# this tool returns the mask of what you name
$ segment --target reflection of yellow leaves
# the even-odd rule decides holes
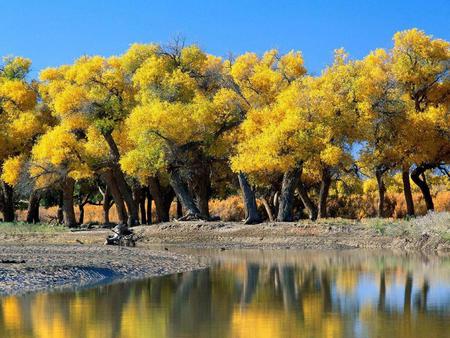
[[[323,300],[320,294],[314,294],[310,295],[305,295],[302,299],[303,309],[305,320],[310,325],[321,321],[323,312]]]
[[[6,297],[1,303],[3,315],[3,320],[5,325],[7,329],[16,329],[20,327],[22,323],[21,322],[21,314],[20,305],[17,297]]]
[[[233,312],[231,322],[232,328],[231,332],[232,332],[231,336],[235,338],[260,337],[261,338],[267,337],[268,338],[281,338],[286,337],[286,333],[290,331],[283,331],[282,329],[295,321],[283,311],[270,310],[258,309],[257,307],[253,307],[243,310],[236,307]]]
[[[339,271],[336,278],[336,286],[338,291],[345,294],[349,294],[354,292],[357,286],[358,282],[359,273],[355,271],[351,270],[342,270],[344,271]]]
[[[128,302],[123,309],[120,321],[120,337],[125,338],[152,338],[167,337],[167,316],[166,312],[167,308],[151,308],[146,301],[149,293],[144,292],[141,293],[139,298],[134,297],[130,298]]]

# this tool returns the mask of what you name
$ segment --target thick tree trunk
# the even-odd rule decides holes
[[[409,216],[413,216],[415,215],[414,204],[411,189],[409,175],[409,168],[404,168],[402,171],[403,190],[407,209],[407,215]]]
[[[279,206],[277,218],[277,221],[283,222],[288,222],[293,220],[293,212],[292,214],[294,195],[295,189],[298,184],[301,171],[301,165],[295,168],[284,173],[282,181],[282,185],[279,200]]]
[[[27,223],[38,223],[40,222],[39,211],[40,199],[41,199],[40,195],[38,191],[33,190],[30,195],[29,200],[27,211],[27,215],[26,219]]]
[[[261,218],[258,212],[257,207],[256,200],[254,192],[251,187],[245,174],[241,172],[238,174],[238,178],[242,194],[244,204],[245,214],[245,224],[256,224],[261,222]]]
[[[128,225],[133,226],[139,224],[138,208],[133,198],[131,190],[119,165],[120,157],[119,151],[117,146],[111,134],[107,132],[104,137],[109,147],[111,156],[112,156],[114,163],[111,168],[119,190],[127,207],[129,216],[128,219]]]
[[[140,223],[143,224],[147,224],[147,218],[145,206],[146,194],[147,188],[139,185],[140,186],[135,186],[133,189],[133,196],[135,203],[139,208],[140,216]]]
[[[146,204],[146,199],[144,194],[144,197],[140,199],[139,205],[141,217],[141,223],[144,224],[149,224],[148,219],[147,221]]]
[[[320,189],[319,194],[318,215],[319,218],[325,218],[328,216],[327,213],[327,201],[329,193],[330,186],[332,181],[331,176],[330,168],[326,167],[322,169],[322,175]]]
[[[183,209],[186,213],[184,217],[189,218],[195,218],[204,219],[207,217],[201,213],[194,200],[190,194],[188,188],[186,184],[182,178],[178,169],[172,169],[169,173],[169,177],[170,183],[177,197],[182,205]]]
[[[3,204],[2,208],[3,218],[5,222],[14,222],[15,220],[15,213],[14,196],[14,192],[13,187],[12,187],[8,184],[4,182],[2,182],[3,193],[2,204]]]
[[[109,217],[112,199],[112,198],[109,186],[106,186],[103,196],[103,201],[102,205],[103,213],[103,223],[106,224],[110,224],[110,217]]]
[[[375,173],[377,184],[379,197],[377,213],[377,217],[381,218],[384,217],[384,213],[385,195],[386,190],[383,178],[385,171],[379,168],[376,168]]]
[[[304,205],[308,211],[310,220],[316,220],[318,215],[318,212],[317,207],[311,199],[308,194],[308,192],[305,186],[301,180],[301,178],[300,177],[298,184],[298,190],[300,198]]]
[[[420,189],[424,198],[426,204],[427,210],[434,210],[434,205],[430,190],[428,185],[424,174],[427,169],[431,169],[433,167],[430,165],[419,165],[413,170],[411,174],[411,178],[413,181]]]
[[[63,200],[63,206],[64,224],[68,227],[76,227],[77,225],[74,208],[74,201],[73,196],[74,190],[75,180],[69,177],[64,180],[62,184]]]
[[[149,190],[152,197],[155,203],[156,213],[156,223],[163,222],[169,222],[169,216],[170,206],[174,196],[173,189],[164,189],[161,185],[157,177],[152,177],[148,179],[149,186]]]
[[[211,192],[210,169],[208,162],[201,154],[198,159],[191,169],[193,173],[193,178],[192,178],[190,186],[194,196],[197,207],[202,215],[209,218],[209,200]]]
[[[113,168],[113,174],[118,188],[126,205],[128,212],[128,225],[131,226],[138,225],[139,223],[138,209],[136,203],[135,203],[130,189],[120,168]]]
[[[101,176],[108,188],[115,203],[120,224],[128,224],[128,216],[124,201],[121,194],[116,182],[115,178],[111,170],[105,170]]]

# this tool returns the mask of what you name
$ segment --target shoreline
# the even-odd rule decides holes
[[[105,229],[51,232],[13,232],[0,231],[0,296],[22,294],[39,291],[69,289],[73,290],[103,284],[152,277],[201,269],[209,266],[203,258],[194,252],[198,249],[208,249],[220,251],[238,249],[261,249],[328,250],[386,250],[396,253],[407,253],[436,256],[450,256],[450,241],[433,235],[408,236],[404,235],[395,236],[382,234],[373,229],[355,225],[342,224],[284,223],[266,223],[255,225],[248,225],[230,222],[170,222],[147,226],[140,226],[132,228],[141,238],[135,248],[108,246],[103,245],[105,239],[111,232]]]
[[[74,290],[105,284],[120,282],[183,272],[206,268],[208,266],[194,257],[188,255],[142,248],[124,248],[90,245],[64,245],[52,244],[30,245],[0,245],[0,296],[20,295],[32,292]]]
[[[237,222],[209,222],[201,221],[169,222],[150,225],[144,225],[133,227],[133,231],[140,237],[136,247],[145,248],[158,246],[173,245],[184,247],[207,248],[263,248],[284,249],[288,248],[325,250],[330,249],[386,249],[413,252],[424,252],[430,254],[436,253],[444,255],[450,255],[450,239],[438,234],[427,223],[412,234],[410,225],[406,223],[388,228],[389,220],[381,226],[368,226],[362,223],[336,219],[321,223],[306,221],[286,223],[276,222],[269,222],[252,225],[247,225]],[[61,228],[57,231],[41,232],[30,227],[29,231],[22,225],[21,230],[15,231],[13,224],[8,231],[0,230],[0,245],[23,244],[58,244],[103,246],[105,238],[113,232],[105,228],[79,229],[72,230]]]

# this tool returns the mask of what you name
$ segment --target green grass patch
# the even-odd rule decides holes
[[[42,223],[35,224],[31,224],[24,222],[16,222],[12,223],[4,222],[0,222],[0,233],[11,234],[16,234],[39,233],[55,233],[67,231],[69,230],[65,227],[60,225],[53,225]]]

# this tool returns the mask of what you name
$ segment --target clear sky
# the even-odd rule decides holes
[[[42,68],[71,62],[82,54],[98,54],[106,56],[122,53],[132,42],[154,42],[165,43],[177,35],[183,35],[188,42],[197,43],[209,53],[224,56],[251,51],[259,53],[271,48],[278,48],[284,52],[295,48],[302,51],[309,71],[313,74],[318,74],[321,68],[330,63],[334,49],[343,47],[355,58],[360,58],[376,47],[390,47],[392,36],[396,31],[416,27],[438,37],[450,40],[450,0],[415,0],[319,1],[262,1],[239,0],[221,1],[176,1],[112,0],[108,1],[92,0],[23,0],[19,1],[2,1],[0,23],[0,55],[21,55],[33,59],[33,76]]]

